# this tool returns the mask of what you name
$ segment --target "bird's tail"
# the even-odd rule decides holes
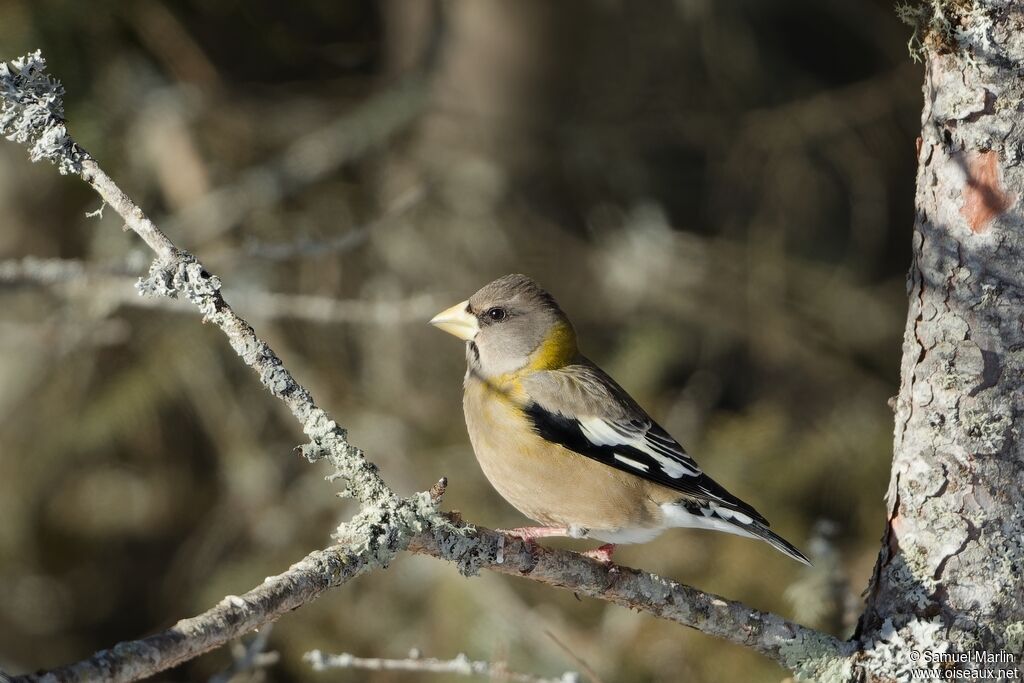
[[[810,560],[798,549],[792,544],[757,521],[750,525],[744,525],[744,530],[753,536],[766,542],[779,551],[795,560],[800,562],[808,566],[812,566]]]
[[[705,500],[684,499],[674,503],[661,506],[671,526],[711,529],[762,540],[789,557],[811,567],[809,559],[793,545],[769,529],[766,521],[760,516],[756,519],[745,511],[736,510],[723,504]]]

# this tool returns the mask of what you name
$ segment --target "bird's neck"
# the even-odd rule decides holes
[[[524,371],[529,372],[559,369],[571,363],[578,355],[578,350],[575,332],[572,326],[566,322],[559,322],[552,327],[550,331],[538,347],[531,355]]]
[[[472,385],[479,384],[498,395],[513,402],[522,402],[524,396],[520,382],[522,378],[535,372],[557,370],[578,361],[579,355],[575,332],[568,322],[555,324],[542,341],[522,366],[517,369],[497,374],[487,375],[482,370],[478,351],[471,342],[467,347],[467,357],[468,365],[464,383],[467,388]]]

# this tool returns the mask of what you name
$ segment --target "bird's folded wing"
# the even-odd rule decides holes
[[[604,464],[667,487],[700,500],[712,501],[727,508],[741,512],[766,525],[767,521],[753,507],[732,495],[704,473],[678,442],[646,414],[632,398],[607,375],[593,364],[586,361],[557,370],[534,373],[522,381],[528,401],[524,408],[538,434],[546,439]]]

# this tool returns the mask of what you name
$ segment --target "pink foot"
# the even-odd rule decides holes
[[[555,537],[565,537],[570,535],[568,527],[541,527],[523,527],[504,530],[505,529],[496,530],[500,533],[520,538],[526,541],[533,541],[538,538]]]
[[[606,564],[610,564],[612,560],[612,556],[616,548],[616,544],[606,544],[597,548],[581,553],[585,556]]]

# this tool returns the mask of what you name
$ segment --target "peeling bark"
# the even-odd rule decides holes
[[[948,29],[958,42],[955,50],[931,53],[927,58],[913,241],[913,261],[908,280],[910,304],[904,340],[901,388],[897,403],[892,475],[888,494],[888,524],[858,635],[866,643],[888,629],[902,634],[905,643],[922,651],[1012,653],[1021,664],[1021,625],[1024,621],[1024,447],[1019,426],[1024,409],[1024,219],[1016,199],[1024,186],[1024,118],[1020,115],[1024,104],[1024,15],[1018,4],[994,2],[974,2]],[[900,667],[866,666],[867,679],[899,678]]]
[[[964,199],[960,213],[968,223],[969,228],[976,234],[986,233],[991,222],[1004,213],[1013,205],[1016,198],[1006,192],[1002,185],[999,170],[999,154],[991,149],[986,151],[968,153],[963,164],[966,171],[966,184],[963,191]]]

